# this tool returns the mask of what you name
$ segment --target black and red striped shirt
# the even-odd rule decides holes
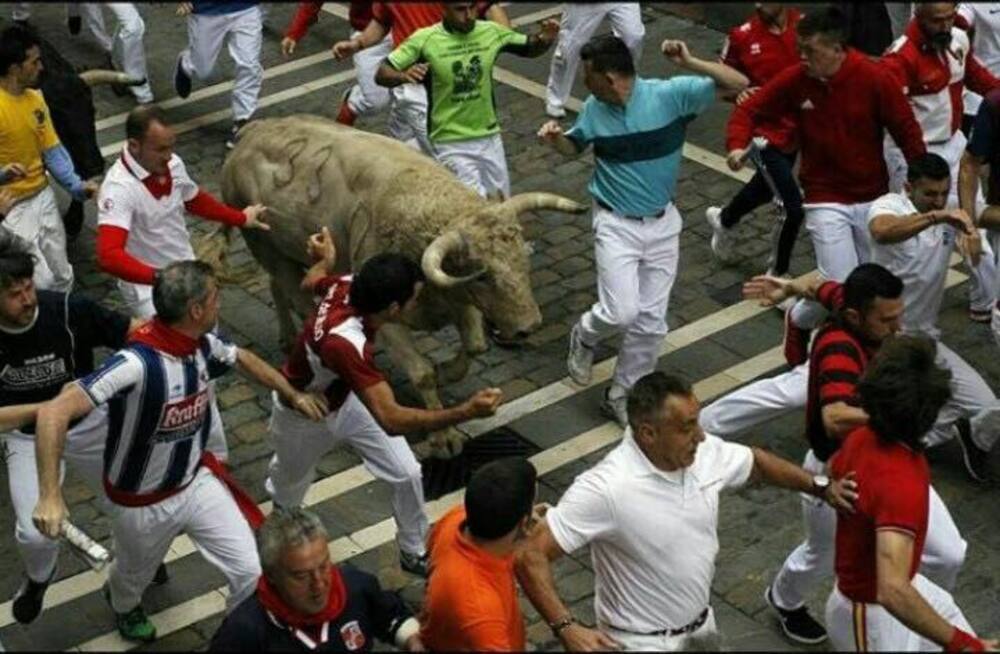
[[[822,418],[823,406],[837,402],[858,405],[857,385],[861,375],[877,348],[868,343],[836,317],[832,317],[817,333],[810,353],[806,418],[807,438],[816,457],[824,462],[839,448],[840,442],[827,434]],[[843,306],[843,285],[833,281],[822,284],[817,293],[817,300],[836,315]]]

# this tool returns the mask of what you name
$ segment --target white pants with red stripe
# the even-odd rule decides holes
[[[807,537],[787,558],[772,584],[772,598],[778,607],[791,610],[801,607],[816,585],[833,574],[836,525],[836,511],[823,501],[811,495],[801,494],[801,502]],[[953,588],[965,556],[967,546],[945,505],[932,486],[929,495],[928,528],[919,570],[947,588]],[[801,467],[814,474],[827,474],[827,466],[809,450]]]
[[[323,422],[315,422],[284,406],[278,399],[276,393],[272,393],[272,411],[269,428],[275,451],[270,463],[266,489],[276,504],[286,507],[297,507],[301,505],[314,478],[316,465],[325,454],[343,441],[362,458],[369,473],[391,485],[393,514],[397,528],[397,540],[400,550],[412,554],[424,554],[429,522],[425,512],[421,467],[403,436],[388,436],[353,391],[338,410],[329,414]]]
[[[826,625],[833,651],[876,652],[880,651],[899,652],[940,652],[942,647],[910,630],[882,606],[876,603],[854,602],[846,597],[835,584],[826,604]],[[973,630],[950,593],[918,573],[911,581],[912,586],[937,614],[947,622],[971,634]]]
[[[234,120],[248,120],[256,110],[263,77],[263,68],[260,62],[262,42],[262,17],[260,5],[233,13],[217,15],[189,14],[188,19],[188,47],[181,52],[181,64],[188,75],[201,80],[209,79],[214,69],[222,47],[225,42],[235,68],[231,107]]]
[[[614,34],[623,40],[631,54],[637,70],[639,66],[645,30],[642,20],[639,3],[606,3],[566,3],[561,16],[559,36],[551,62],[550,72],[546,88],[546,103],[557,108],[563,108],[570,94],[580,59],[580,51],[597,29],[604,18],[608,18]]]
[[[31,197],[21,200],[11,208],[6,217],[0,225],[26,240],[35,258],[35,265],[33,279],[37,288],[69,293],[73,288],[74,271],[67,257],[66,237],[65,230],[50,183]]]
[[[7,472],[11,502],[15,515],[15,541],[27,575],[34,582],[46,582],[52,575],[56,566],[60,541],[47,538],[36,529],[31,517],[39,498],[38,477],[34,436],[10,431],[1,437]],[[65,462],[77,477],[81,479],[98,499],[101,511],[109,512],[111,507],[105,496],[102,483],[103,454],[107,436],[107,410],[99,406],[68,431],[63,455]]]
[[[817,261],[817,268],[821,276],[826,279],[841,282],[860,264],[870,261],[870,238],[868,228],[867,216],[871,201],[853,204],[817,203],[804,205],[806,227],[811,237]],[[807,329],[814,329],[826,317],[827,311],[817,301],[799,300],[792,308],[792,319],[795,325]]]
[[[581,338],[585,345],[593,347],[601,339],[618,332],[624,332],[612,380],[614,386],[627,391],[639,378],[655,370],[661,344],[668,331],[666,317],[671,289],[676,278],[679,255],[679,240],[682,223],[680,215],[673,204],[668,205],[664,214],[660,218],[627,219],[594,203],[593,208],[593,223],[598,300],[579,320]]]
[[[115,541],[115,555],[109,570],[109,583],[112,606],[117,613],[126,613],[139,605],[144,591],[151,581],[159,564],[163,561],[175,537],[183,533],[189,537],[198,551],[226,577],[229,592],[225,603],[229,611],[254,592],[261,570],[253,531],[230,492],[218,478],[202,466],[197,472],[194,480],[181,492],[157,503],[142,507],[117,507],[111,526]]]
[[[510,197],[510,182],[503,142],[500,133],[486,137],[462,141],[433,144],[436,159],[455,174],[462,183],[476,191],[482,197],[495,197],[498,193],[505,199]]]
[[[356,75],[356,82],[351,88],[347,97],[348,106],[355,115],[368,115],[376,113],[388,107],[391,99],[390,89],[378,85],[375,81],[375,75],[381,63],[392,51],[392,40],[391,33],[387,33],[382,41],[353,55],[352,59]],[[350,35],[350,39],[357,37],[361,32],[354,30]]]
[[[427,124],[428,101],[425,87],[421,84],[405,83],[391,89],[392,100],[387,125],[387,129],[392,137],[428,155],[433,157],[433,148],[428,138]]]
[[[970,271],[969,302],[970,309],[977,311],[989,311],[994,303],[997,291],[996,233],[983,229],[979,229],[983,251],[979,264],[974,266],[967,259],[966,264]],[[932,143],[927,145],[927,151],[943,157],[949,166],[951,184],[946,208],[957,208],[959,203],[957,186],[961,159],[968,141],[962,131],[957,129],[950,139],[943,143]],[[884,151],[890,177],[890,191],[898,193],[903,193],[907,172],[907,163],[901,152],[888,134],[885,141]],[[977,189],[975,219],[986,206],[981,184]]]

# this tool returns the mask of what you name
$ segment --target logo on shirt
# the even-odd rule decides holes
[[[751,44],[750,49],[750,55],[759,55],[761,52],[761,48],[760,44],[755,42]]]
[[[37,126],[42,127],[45,122],[45,112],[41,109],[35,109],[33,113],[36,120]]]
[[[114,207],[114,203],[111,197],[106,197],[101,203],[101,209],[104,211],[111,211]]]
[[[814,109],[814,106],[810,99],[807,98],[801,105],[800,108],[804,110],[809,110]]]
[[[352,620],[341,627],[340,631],[345,647],[350,651],[360,650],[365,644],[366,640],[364,635],[357,620]]]
[[[9,389],[24,390],[49,386],[70,380],[65,361],[61,358],[57,358],[53,353],[39,357],[35,357],[27,360],[20,366],[6,365],[0,373],[0,382]]]
[[[456,60],[452,65],[452,72],[454,77],[453,88],[453,93],[460,95],[470,94],[478,90],[483,74],[482,62],[479,55],[473,55],[469,61],[467,66],[460,60]]]
[[[164,405],[159,423],[155,440],[159,442],[169,442],[186,438],[200,429],[203,424],[209,403],[207,390],[203,390],[198,393]]]

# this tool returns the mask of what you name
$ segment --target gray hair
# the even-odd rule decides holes
[[[300,546],[319,538],[328,539],[328,533],[316,513],[301,508],[281,509],[276,508],[259,528],[257,534],[258,551],[262,569],[265,575],[270,576],[277,571],[281,557],[286,548]]]
[[[168,324],[173,324],[184,318],[191,303],[203,301],[207,297],[209,290],[209,280],[214,278],[214,269],[207,263],[195,260],[173,262],[160,271],[153,286],[152,298],[154,307],[159,318]]]

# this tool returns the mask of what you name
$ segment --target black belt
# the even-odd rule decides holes
[[[706,622],[709,611],[707,606],[698,616],[695,620],[683,627],[672,629],[665,629],[649,632],[636,632],[616,627],[611,627],[616,630],[643,636],[677,636],[693,632],[699,628]]]
[[[601,200],[594,198],[597,205],[606,210],[614,213],[626,219],[640,221],[647,219],[657,219],[663,217],[667,211],[666,207],[659,212],[658,214],[645,216],[641,215],[631,215],[621,214]]]

